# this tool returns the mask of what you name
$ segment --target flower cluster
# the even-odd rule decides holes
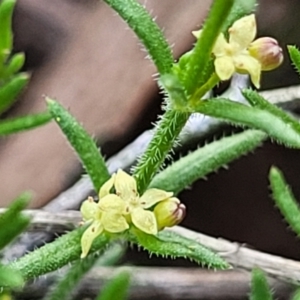
[[[213,48],[212,52],[215,58],[214,62],[216,75],[222,80],[228,80],[232,76],[234,72],[245,74],[245,72],[249,74],[254,85],[259,89],[261,71],[273,70],[281,64],[283,60],[282,50],[275,39],[268,37],[264,37],[254,40],[257,30],[256,22],[254,14],[251,14],[236,21],[228,30],[229,36],[228,43],[223,33],[219,35]],[[201,34],[201,30],[193,32],[194,36],[198,38]]]
[[[158,189],[148,189],[141,197],[138,195],[136,182],[134,178],[120,169],[116,174],[113,174],[111,178],[102,186],[99,192],[99,202],[96,204],[91,196],[81,205],[81,211],[84,221],[91,222],[91,224],[83,234],[81,239],[82,253],[81,257],[86,257],[95,238],[104,232],[115,233],[121,233],[133,226],[146,233],[155,235],[159,230],[176,225],[181,222],[185,215],[185,207],[178,199],[174,197],[172,192],[168,192]],[[113,189],[114,193],[111,192]]]

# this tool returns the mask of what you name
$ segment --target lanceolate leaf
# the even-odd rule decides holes
[[[27,115],[23,117],[21,117],[0,121],[0,136],[2,135],[3,136],[15,133],[26,130],[32,129],[45,124],[49,122],[52,118],[51,114],[48,112],[43,112],[43,113],[32,115]]]
[[[227,164],[254,149],[266,138],[266,134],[260,131],[254,130],[249,130],[229,137],[225,137],[218,141],[213,142],[195,151],[180,159],[154,177],[150,185],[150,187],[171,191],[177,194],[198,179],[205,176],[210,173]]]
[[[194,261],[199,264],[207,266],[211,268],[218,269],[225,269],[229,268],[229,264],[218,255],[213,252],[195,241],[191,240],[169,231],[164,231],[160,232],[156,235],[150,235],[145,233],[138,230],[134,231],[135,236],[131,235],[129,236],[129,240],[137,245],[142,247],[150,253],[159,256],[163,257],[178,258],[183,258],[188,259]]]
[[[0,87],[0,114],[7,110],[17,99],[16,100],[17,97],[25,87],[29,80],[29,75],[25,73],[19,73],[19,74],[15,76],[9,81],[5,83],[5,85]]]
[[[249,107],[243,104],[237,103],[227,99],[217,98],[203,101],[195,107],[195,111],[224,120],[236,125],[246,126],[265,131],[269,136],[290,147],[300,148],[300,131],[295,127],[287,126],[286,119],[269,110],[264,110],[257,107]]]
[[[94,141],[85,130],[67,110],[66,110],[57,102],[48,98],[47,100],[48,108],[54,119],[61,129],[72,146],[75,150],[82,162],[93,183],[96,192],[98,192],[103,183],[107,181],[110,177],[109,173],[106,166],[104,159],[100,153]]]
[[[1,249],[14,239],[17,236],[29,225],[30,219],[20,213],[28,204],[30,199],[30,194],[25,193],[20,196],[14,201],[12,203],[6,211],[0,215],[0,249]]]
[[[300,208],[292,192],[286,182],[283,175],[280,170],[275,167],[272,167],[269,174],[269,178],[271,186],[273,198],[277,206],[287,222],[291,227],[294,232],[300,237]]]

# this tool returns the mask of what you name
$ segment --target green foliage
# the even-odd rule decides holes
[[[0,114],[4,112],[9,108],[13,105],[12,104],[16,101],[16,98],[21,92],[27,84],[29,80],[29,78],[28,74],[24,73],[18,73],[20,74],[16,75],[2,86],[0,86]]]
[[[272,293],[270,289],[266,278],[264,272],[257,268],[254,268],[252,272],[251,289],[250,300],[272,300],[273,298]]]
[[[136,34],[145,47],[156,66],[160,74],[170,73],[172,66],[173,62],[173,58],[172,54],[171,49],[164,36],[161,30],[157,24],[141,4],[134,0],[105,0],[105,2],[113,8],[124,20],[131,28]]]
[[[0,289],[2,290],[3,288],[7,289],[18,288],[22,287],[24,285],[24,281],[20,273],[20,272],[17,271],[7,267],[0,264]]]
[[[263,132],[254,130],[249,130],[229,137],[225,137],[218,141],[206,145],[180,159],[154,177],[150,185],[151,188],[157,188],[173,192],[177,194],[198,179],[201,178],[227,164],[254,149],[267,137]]]
[[[67,111],[58,103],[48,98],[47,100],[48,108],[54,119],[72,146],[75,150],[82,162],[94,185],[95,191],[99,191],[99,190],[103,183],[107,181],[110,177],[104,160],[94,141],[85,130],[68,111]]]
[[[70,269],[62,280],[58,282],[56,286],[50,291],[49,295],[46,296],[44,300],[59,300],[63,299],[66,300],[71,298],[71,292],[76,286],[81,279],[94,265],[103,266],[109,266],[115,264],[121,257],[124,253],[124,248],[119,244],[114,244],[106,250],[99,258],[99,254],[93,254],[83,259],[77,260]],[[114,299],[119,299],[118,297]]]
[[[292,300],[300,300],[300,288],[298,288],[292,297]]]
[[[283,175],[280,170],[275,167],[272,167],[269,174],[269,178],[271,186],[273,198],[277,206],[287,222],[291,227],[294,232],[300,237],[300,210],[299,205],[296,200],[285,180]]]
[[[45,124],[49,122],[52,118],[51,114],[48,112],[44,112],[38,114],[28,115],[21,117],[3,120],[4,121],[0,121],[0,136],[5,136],[11,134],[20,132],[26,130],[35,128]]]
[[[178,258],[183,258],[188,259],[202,265],[208,266],[209,268],[220,269],[227,269],[230,267],[229,264],[218,255],[214,253],[210,250],[199,243],[193,240],[184,237],[179,235],[172,232],[166,231],[159,232],[156,236],[154,235],[147,234],[139,230],[135,230],[134,235],[129,235],[129,240],[134,243],[146,250],[152,255],[153,254],[166,258],[169,257],[173,259]]]
[[[0,66],[5,62],[12,49],[12,34],[11,29],[12,15],[16,0],[3,0],[0,4],[0,58]],[[1,70],[0,72],[0,78],[1,76]]]
[[[111,279],[104,287],[99,295],[96,299],[97,300],[112,300],[110,299],[126,300],[130,283],[130,274],[127,270],[123,270],[120,272]]]
[[[29,280],[58,269],[73,261],[77,260],[80,256],[81,252],[81,242],[80,244],[81,235],[87,227],[84,226],[64,235],[36,250],[25,255],[9,265],[12,269],[20,271],[20,272],[25,280]],[[111,240],[105,235],[101,235],[95,240],[90,253],[97,251],[103,251],[109,242]]]
[[[282,116],[278,112],[268,108],[262,109],[258,107],[249,107],[243,104],[234,102],[227,99],[217,98],[201,102],[200,104],[195,107],[196,111],[210,116],[215,117],[236,125],[245,126],[265,131],[269,136],[275,139],[279,142],[283,143],[287,146],[296,148],[300,148],[300,135],[299,126],[293,121],[294,126],[292,127],[286,125],[286,119],[292,119],[282,112]]]
[[[6,211],[0,215],[0,250],[9,243],[27,227],[30,221],[28,217],[24,216],[21,212],[28,204],[30,199],[30,195],[28,193],[24,193],[16,199],[12,203]]]
[[[297,70],[298,74],[300,74],[300,52],[298,48],[295,46],[289,45],[287,46],[290,57],[293,63],[296,70]]]

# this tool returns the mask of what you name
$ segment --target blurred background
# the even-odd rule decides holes
[[[75,0],[19,0],[14,15],[14,37],[15,51],[26,52],[26,70],[32,74],[31,82],[16,104],[3,118],[45,110],[44,95],[57,99],[73,114],[98,141],[106,157],[110,157],[145,130],[151,127],[161,109],[162,100],[152,75],[157,72],[134,34],[120,18],[104,2],[92,0],[85,1]],[[206,181],[200,180],[179,196],[187,206],[188,213],[183,225],[210,235],[245,243],[250,247],[289,257],[300,258],[300,245],[283,220],[270,198],[267,177],[270,166],[275,165],[282,169],[296,196],[300,199],[299,171],[300,167],[299,151],[287,149],[278,145],[267,142],[250,155],[230,164],[229,170],[221,170],[216,174],[211,174]],[[0,139],[0,180],[1,206],[5,206],[22,191],[31,190],[34,194],[33,207],[41,207],[80,178],[82,171],[79,161],[67,143],[56,124],[52,123],[41,128]],[[211,2],[207,0],[156,1],[148,0],[144,2],[164,31],[176,57],[190,49],[194,41],[190,31],[200,28]],[[299,20],[300,0],[260,0],[257,10],[258,36],[271,36],[278,39],[286,54],[286,44],[300,44]],[[285,63],[277,70],[263,74],[262,90],[299,84],[299,79],[290,64],[289,58],[285,54]],[[147,263],[147,255],[140,257]],[[190,148],[198,147],[194,143]],[[233,130],[226,128],[227,133]],[[182,149],[182,154],[188,149]]]

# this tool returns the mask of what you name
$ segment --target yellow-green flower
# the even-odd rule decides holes
[[[84,201],[81,207],[81,211],[84,221],[92,221],[91,225],[87,229],[83,234],[81,240],[82,251],[81,258],[85,257],[88,253],[95,238],[105,231],[112,233],[117,233],[125,231],[129,228],[128,224],[122,213],[125,208],[125,203],[117,195],[109,194],[102,199],[98,203],[94,202],[93,198],[89,196],[88,200]]]
[[[174,215],[174,211],[167,206],[168,210],[163,204],[162,209],[159,209],[154,212],[149,209],[155,208],[157,203],[163,203],[171,199],[172,204],[176,200],[176,208],[180,202],[177,198],[171,198],[174,193],[165,191],[158,189],[149,189],[140,197],[137,191],[137,185],[134,178],[121,170],[118,170],[101,188],[99,192],[99,202],[96,204],[91,196],[81,205],[81,211],[84,221],[92,223],[83,234],[81,239],[82,251],[81,257],[85,257],[89,251],[95,238],[105,231],[111,233],[120,233],[130,228],[130,225],[133,225],[140,230],[146,233],[155,235],[160,230],[167,226],[170,227],[179,223],[178,213]],[[180,214],[182,211],[182,206],[180,206]],[[160,224],[163,219],[163,226]]]
[[[253,55],[254,51],[249,52],[249,49],[255,41],[254,40],[257,30],[255,15],[251,14],[240,19],[233,23],[232,27],[230,27],[228,31],[229,35],[229,40],[227,41],[223,33],[219,35],[213,48],[212,52],[215,58],[214,63],[216,73],[221,80],[228,80],[235,72],[244,74],[248,72],[254,85],[259,89],[260,81],[261,71],[273,69],[281,63],[273,64],[274,67],[270,68],[265,67],[266,58],[261,55]],[[193,32],[194,36],[199,37],[201,33],[201,29],[200,31]],[[280,48],[277,43],[278,48]],[[282,58],[278,58],[282,60]]]
[[[128,220],[132,222],[137,228],[146,233],[151,234],[157,234],[158,230],[155,215],[152,211],[147,210],[159,202],[167,199],[172,197],[173,193],[164,191],[159,189],[150,189],[145,192],[140,198],[138,194],[136,182],[134,178],[123,171],[119,170],[116,175],[114,185],[117,195],[125,201],[126,207],[124,213]]]

